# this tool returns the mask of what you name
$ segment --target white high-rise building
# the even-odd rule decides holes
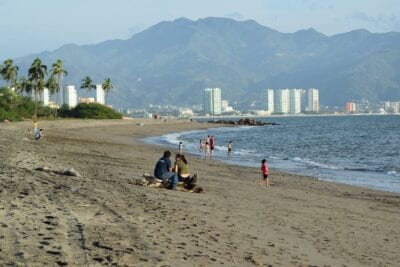
[[[65,104],[70,108],[74,108],[77,104],[77,92],[74,85],[66,85],[68,86],[64,86],[63,95],[63,104]]]
[[[315,112],[319,112],[319,93],[318,89],[312,88],[310,90],[309,88],[307,92],[308,94],[308,111]]]
[[[105,92],[101,84],[97,84],[99,85],[96,85],[96,103],[99,103],[104,105],[105,103]]]
[[[292,114],[297,114],[301,113],[301,90],[299,89],[293,89],[289,90],[289,113]]]
[[[274,111],[278,113],[289,113],[289,89],[280,89],[273,92],[275,93],[274,100],[275,100],[274,107]]]
[[[271,113],[271,114],[275,112],[274,103],[274,90],[270,89],[266,89],[266,102],[267,106],[266,110]]]
[[[203,110],[205,114],[216,115],[220,115],[222,112],[221,105],[222,107],[221,98],[221,89],[219,88],[206,88],[205,90],[204,88],[203,105]]]
[[[43,104],[44,106],[48,106],[49,104],[49,92],[48,88],[44,88],[40,95],[40,100]]]
[[[49,104],[49,90],[46,88],[44,88],[39,94],[38,92],[37,99],[38,101],[43,103],[44,106],[48,106]],[[30,94],[31,94],[31,99],[34,100],[35,100],[35,91],[32,90]]]

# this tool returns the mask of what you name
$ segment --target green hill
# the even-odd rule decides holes
[[[163,22],[151,27],[127,40],[113,40],[94,45],[77,46],[72,44],[66,45],[54,51],[17,59],[16,63],[24,74],[35,56],[39,56],[48,66],[60,57],[69,73],[63,83],[75,84],[78,88],[82,78],[87,75],[91,76],[95,82],[100,82],[106,77],[111,77],[116,90],[110,92],[109,103],[117,107],[141,107],[150,104],[202,104],[202,89],[206,87],[221,87],[223,98],[246,105],[255,100],[261,105],[262,90],[266,88],[319,88],[321,103],[327,105],[342,105],[347,101],[367,96],[371,101],[392,100],[400,100],[400,33],[392,33],[374,34],[362,29],[332,36],[326,36],[312,29],[303,30],[293,33],[282,33],[260,25],[253,21],[238,21],[222,18],[208,18],[195,21],[182,18],[169,22]]]

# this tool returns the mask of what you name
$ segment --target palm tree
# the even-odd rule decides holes
[[[59,85],[58,81],[54,76],[50,76],[45,85],[45,86],[49,91],[49,93],[53,95],[55,93],[59,91]],[[54,115],[54,119],[56,119],[57,115],[57,106],[55,109]]]
[[[11,88],[12,82],[16,80],[19,68],[18,67],[13,65],[13,61],[12,59],[8,59],[3,62],[4,65],[1,66],[0,71],[0,77],[4,80],[6,80],[9,84],[9,88]]]
[[[31,84],[23,75],[20,79],[15,82],[15,87],[17,92],[21,92],[19,93],[25,92],[29,94],[33,91]]]
[[[34,92],[35,96],[35,119],[37,119],[37,110],[38,94],[44,89],[46,84],[45,79],[46,74],[47,76],[47,66],[42,64],[41,60],[37,57],[33,62],[31,66],[28,71],[28,80]]]
[[[107,97],[110,90],[113,89],[113,84],[112,86],[111,80],[110,78],[106,78],[103,83],[102,86],[103,89],[105,93],[105,105],[107,102]]]
[[[80,88],[82,89],[86,89],[89,93],[90,91],[90,90],[97,88],[96,87],[93,83],[92,79],[88,76],[85,77],[85,78],[81,80],[81,84]]]
[[[57,76],[57,87],[55,91],[53,92],[57,92],[56,101],[56,105],[58,105],[59,96],[59,92],[62,91],[61,87],[62,88],[61,84],[63,76],[69,75],[68,74],[68,72],[64,69],[63,68],[63,63],[61,59],[58,59],[52,66],[51,72],[51,76]],[[57,111],[55,112],[57,113]],[[55,115],[57,116],[57,114]],[[62,93],[61,94],[62,96]]]

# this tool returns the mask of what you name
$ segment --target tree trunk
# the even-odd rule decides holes
[[[37,94],[37,90],[35,90],[35,119],[37,119],[37,101],[38,103],[37,97],[38,99]]]

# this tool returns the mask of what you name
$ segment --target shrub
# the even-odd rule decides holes
[[[25,118],[31,118],[34,113],[35,107],[35,103],[29,97],[25,97],[22,95],[14,92],[6,88],[0,88],[0,122],[6,119],[10,121],[17,121],[22,120]],[[51,115],[51,108],[45,107],[39,103],[38,106],[38,117],[47,117]]]
[[[98,119],[122,119],[122,114],[104,105],[96,103],[80,103],[74,108],[69,110],[67,106],[62,106],[59,112],[60,116],[65,117],[77,118]]]

